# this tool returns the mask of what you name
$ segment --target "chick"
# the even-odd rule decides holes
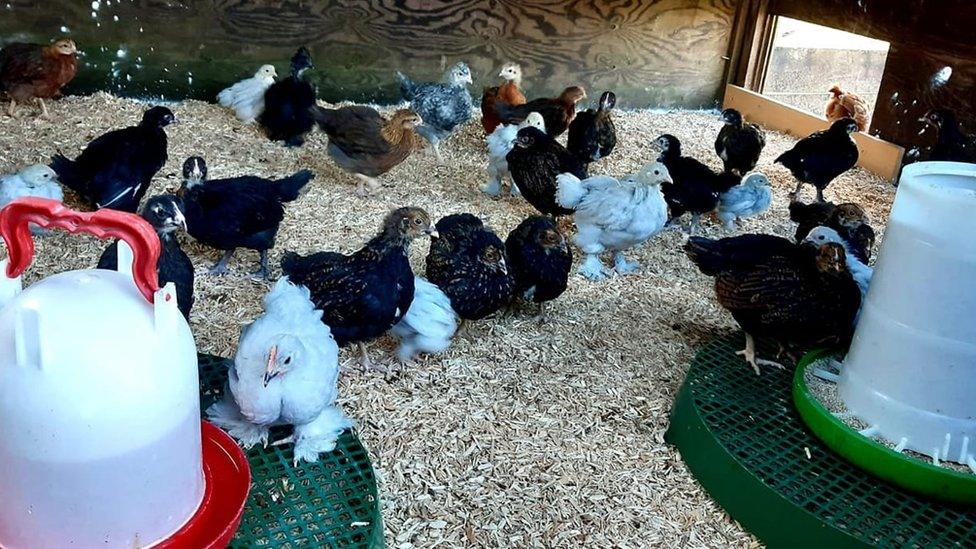
[[[722,111],[722,119],[724,124],[716,139],[715,146],[716,153],[722,159],[725,172],[742,176],[755,168],[765,144],[765,133],[758,125],[744,123],[740,112],[730,108]]]
[[[376,110],[365,106],[348,106],[337,109],[313,108],[313,117],[320,128],[329,135],[328,154],[343,169],[353,173],[358,180],[357,195],[364,197],[382,185],[377,178],[399,164],[421,145],[416,130],[422,122],[421,118],[411,111],[406,109],[398,110],[389,121],[384,120]]]
[[[160,255],[157,261],[157,275],[160,286],[172,282],[175,287],[178,307],[188,322],[194,302],[194,268],[191,261],[180,245],[175,233],[180,229],[186,230],[186,219],[182,212],[177,198],[170,196],[156,196],[148,199],[140,215],[153,226],[159,238],[161,247]],[[118,242],[108,246],[101,255],[97,265],[97,269],[118,270]]]
[[[176,122],[176,118],[169,108],[157,106],[146,111],[138,125],[108,132],[90,142],[76,160],[70,160],[59,153],[54,156],[50,166],[57,173],[62,184],[80,195],[96,208],[107,208],[130,212],[136,211],[154,176],[163,167],[168,157],[165,127]]]
[[[756,216],[768,211],[772,203],[772,192],[771,183],[765,175],[757,172],[747,175],[740,184],[730,189],[720,196],[717,212],[718,217],[724,224],[727,229],[731,230],[735,228],[736,221],[743,218]]]
[[[611,91],[606,91],[601,96],[596,110],[588,109],[578,113],[570,124],[567,143],[567,149],[579,159],[585,163],[594,162],[610,155],[614,148],[617,140],[615,126],[611,117],[611,113],[616,103],[616,95]]]
[[[472,116],[473,100],[465,85],[472,84],[471,71],[465,63],[459,62],[450,68],[445,74],[441,83],[416,83],[400,72],[396,73],[403,98],[410,103],[410,109],[422,118],[423,124],[416,129],[431,145],[439,162],[443,161],[439,146],[441,140],[445,139],[458,127],[470,120]]]
[[[867,214],[861,206],[855,203],[844,203],[835,205],[831,202],[816,202],[805,204],[796,200],[795,194],[791,194],[791,200],[789,206],[790,219],[798,224],[794,237],[796,242],[801,242],[816,227],[823,225],[836,231],[844,239],[846,246],[861,262],[866,264],[870,259],[876,236]]]
[[[461,318],[467,320],[479,320],[497,311],[511,300],[514,288],[513,281],[506,264],[504,245],[497,235],[476,216],[467,213],[451,215],[440,219],[436,226],[438,237],[433,239],[426,261],[426,274],[429,281],[439,286],[450,299],[452,307]]]
[[[63,87],[76,76],[78,51],[74,41],[69,39],[60,39],[49,45],[32,44],[13,42],[0,49],[0,92],[6,92],[10,102],[6,113],[11,117],[16,117],[17,102],[22,103],[35,98],[41,109],[41,117],[50,118],[44,99],[49,99],[58,95]]]
[[[264,108],[257,120],[265,128],[268,138],[273,141],[283,141],[286,147],[297,147],[304,144],[305,136],[314,126],[311,109],[316,103],[316,89],[305,77],[305,72],[314,67],[309,50],[301,46],[291,60],[291,72],[290,76],[269,86],[264,95]]]
[[[502,122],[498,117],[495,108],[495,103],[498,99],[510,105],[520,105],[525,103],[526,99],[520,88],[522,77],[521,67],[515,63],[506,63],[502,68],[499,75],[504,81],[500,86],[485,88],[481,99],[482,124],[486,135],[490,135]]]
[[[527,301],[539,304],[539,313],[537,317],[540,323],[545,322],[545,303],[557,298],[566,290],[573,257],[565,239],[552,219],[540,216],[532,216],[527,218],[511,231],[505,242],[506,253],[514,284],[514,295]]]
[[[866,101],[854,93],[843,91],[838,84],[834,84],[829,91],[831,95],[825,107],[825,117],[830,123],[843,118],[850,118],[854,119],[858,126],[858,131],[865,132],[870,125],[871,113],[870,109]]]
[[[207,410],[209,420],[225,430],[247,448],[259,443],[267,445],[271,426],[294,425],[294,434],[274,445],[294,441],[294,466],[301,461],[316,462],[321,453],[332,451],[340,434],[353,425],[336,406],[338,373],[338,347],[327,325],[322,323],[323,312],[315,308],[307,289],[293,284],[284,276],[266,296],[264,313],[242,331],[233,365],[228,370],[228,389],[223,398]]]
[[[57,173],[48,166],[38,164],[26,168],[15,174],[0,176],[0,209],[17,198],[32,197],[44,198],[63,201],[63,193],[58,181]]]
[[[585,89],[578,86],[567,87],[557,98],[539,98],[520,105],[513,105],[498,99],[495,104],[495,109],[499,119],[506,124],[518,123],[522,121],[532,112],[539,112],[543,117],[549,136],[557,137],[566,131],[576,115],[576,105],[586,97]]]
[[[419,208],[405,207],[394,210],[385,217],[380,232],[356,252],[348,256],[333,252],[320,252],[305,257],[290,252],[285,254],[281,263],[282,270],[293,282],[308,287],[315,305],[324,311],[323,322],[330,326],[333,335],[340,346],[357,343],[361,350],[363,367],[374,368],[367,355],[363,343],[380,336],[402,320],[414,298],[414,276],[407,256],[410,243],[420,236],[438,236],[428,213]]]
[[[637,173],[619,181],[609,176],[595,176],[582,180],[571,174],[561,174],[558,178],[558,192],[557,199],[562,206],[575,209],[574,220],[578,230],[575,241],[587,257],[579,269],[580,274],[591,280],[603,280],[610,273],[603,265],[599,256],[606,251],[614,252],[614,270],[621,275],[638,269],[638,263],[627,261],[623,252],[644,242],[663,229],[668,219],[668,207],[661,186],[672,182],[668,169],[661,162],[652,162]]]
[[[681,142],[674,135],[664,134],[655,141],[662,151],[657,160],[666,167],[672,180],[662,185],[662,191],[668,204],[672,221],[677,221],[686,213],[693,214],[690,230],[693,235],[698,228],[701,216],[712,211],[717,207],[720,195],[726,192],[740,181],[734,174],[715,172],[710,168],[692,157],[682,156]]]
[[[514,183],[528,202],[544,215],[559,216],[572,214],[573,210],[559,205],[556,200],[557,186],[556,179],[559,174],[570,173],[579,178],[584,178],[588,175],[585,166],[563,146],[545,132],[535,127],[526,127],[518,131],[514,148],[505,156]]]
[[[954,113],[946,109],[932,109],[920,121],[926,124],[919,133],[924,133],[929,125],[937,130],[937,140],[929,156],[929,161],[950,161],[970,163],[976,163],[976,136],[968,135],[962,130]]]
[[[220,105],[233,109],[238,119],[245,123],[251,123],[264,111],[264,96],[268,88],[275,82],[277,75],[274,65],[262,65],[253,77],[242,80],[218,93],[218,100]]]
[[[867,294],[873,274],[873,268],[864,263],[855,253],[846,240],[834,229],[824,226],[817,226],[805,238],[803,242],[819,246],[830,243],[836,243],[844,247],[846,258],[846,266],[860,290],[863,304]]]
[[[506,156],[514,148],[518,130],[527,127],[535,127],[545,133],[544,121],[540,113],[530,113],[526,119],[517,125],[513,124],[498,125],[493,132],[486,138],[489,156],[488,164],[489,182],[483,190],[487,194],[494,197],[500,196],[504,177],[511,177]],[[518,187],[513,182],[510,188],[511,196],[521,196]]]
[[[857,123],[851,118],[843,118],[833,123],[827,130],[816,132],[798,141],[794,147],[780,155],[775,161],[789,169],[798,182],[794,193],[798,194],[804,183],[811,184],[817,189],[817,202],[824,202],[823,190],[837,177],[855,166],[859,156],[858,147],[850,135],[858,131]]]
[[[401,362],[408,363],[420,353],[438,354],[444,352],[450,345],[458,326],[458,318],[447,295],[436,286],[422,277],[416,276],[414,280],[414,297],[405,315],[390,331],[401,341],[397,353]]]

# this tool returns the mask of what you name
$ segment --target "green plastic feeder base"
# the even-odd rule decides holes
[[[380,548],[384,546],[383,530],[375,478],[367,453],[353,432],[346,432],[339,438],[335,451],[321,455],[318,462],[293,465],[292,445],[250,448],[247,453],[252,475],[252,485],[239,530],[229,546],[236,548],[277,547]],[[200,355],[201,405],[203,411],[223,394],[229,360],[210,355]],[[290,434],[288,429],[272,429],[271,440],[277,440]]]
[[[976,510],[920,497],[870,475],[838,456],[807,430],[793,405],[793,372],[765,368],[759,377],[735,352],[745,346],[742,334],[709,342],[698,351],[675,402],[666,441],[676,445],[691,472],[716,501],[744,527],[770,546],[809,547],[972,547],[976,536]],[[770,356],[770,348],[759,348],[762,356]]]

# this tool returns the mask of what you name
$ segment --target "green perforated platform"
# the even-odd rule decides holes
[[[734,352],[743,347],[743,335],[709,341],[697,354],[676,399],[666,440],[676,445],[692,473],[717,502],[748,530],[770,546],[811,547],[973,547],[976,542],[976,509],[954,506],[922,499],[882,481],[841,459],[804,428],[792,402],[792,372],[765,368],[760,378]],[[771,356],[768,348],[760,348],[760,355]]]
[[[246,453],[251,467],[252,485],[240,527],[230,547],[251,548],[257,547],[372,548],[383,547],[383,531],[374,474],[365,450],[354,433],[348,432],[341,436],[334,451],[321,456],[318,462],[313,464],[303,462],[296,467],[292,465],[292,445],[251,449]],[[202,410],[222,395],[226,377],[227,360],[209,355],[199,355]],[[289,435],[288,429],[272,430],[272,441]]]

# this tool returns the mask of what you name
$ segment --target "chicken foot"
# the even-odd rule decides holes
[[[358,197],[365,198],[382,187],[382,183],[378,179],[360,174],[355,174],[358,180],[358,184],[356,192]]]
[[[777,362],[758,358],[756,357],[755,348],[755,342],[753,337],[751,334],[745,333],[746,345],[745,349],[736,352],[735,355],[743,356],[746,362],[751,365],[757,375],[762,375],[759,366],[769,366],[781,369],[786,369],[783,365]]]
[[[267,281],[269,278],[269,267],[268,250],[259,250],[260,258],[260,265],[258,269],[252,273],[252,279],[263,281]]]
[[[41,110],[40,117],[49,121],[51,118],[50,114],[43,99],[38,97],[36,100]]]
[[[587,279],[594,281],[599,281],[607,278],[607,273],[605,268],[600,259],[598,254],[590,253],[579,268],[578,272]]]
[[[208,272],[209,275],[214,276],[221,276],[225,275],[229,272],[228,263],[233,256],[237,248],[232,248],[224,253],[220,259]]]
[[[636,271],[639,267],[639,263],[635,261],[627,261],[622,251],[617,251],[614,255],[614,268],[618,274],[628,274]]]

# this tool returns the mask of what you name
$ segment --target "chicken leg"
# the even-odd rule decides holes
[[[224,253],[220,259],[208,272],[209,275],[216,276],[221,276],[225,275],[229,272],[228,265],[236,250],[236,248],[232,248]]]
[[[17,118],[16,112],[16,108],[17,104],[15,100],[11,98],[10,101],[7,111],[8,116],[12,118]]]
[[[597,254],[591,254],[587,254],[587,258],[579,268],[579,273],[586,278],[593,281],[600,281],[607,278],[606,270]]]
[[[269,279],[268,250],[259,250],[260,258],[260,266],[256,271],[252,273],[252,279],[266,281]]]
[[[635,261],[627,261],[622,251],[617,251],[614,255],[614,268],[618,274],[626,274],[634,272],[639,268],[639,264]]]
[[[49,112],[43,99],[38,97],[36,100],[41,110],[40,117],[47,120],[51,119]]]
[[[823,203],[825,200],[824,201],[823,189],[822,189],[818,187],[816,190],[817,194],[817,202]]]
[[[757,358],[755,352],[755,342],[753,336],[750,334],[746,333],[746,346],[744,350],[736,352],[736,355],[743,356],[745,360],[754,370],[757,376],[762,374],[758,366],[771,366],[780,369],[786,368],[781,364],[773,361]]]
[[[378,179],[360,174],[355,174],[359,182],[358,183],[356,194],[361,198],[365,198],[383,186]]]

